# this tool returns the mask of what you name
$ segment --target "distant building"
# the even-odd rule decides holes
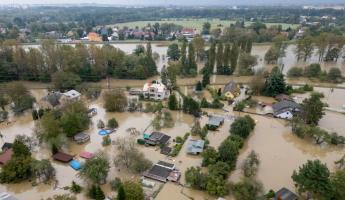
[[[276,103],[272,106],[273,110],[273,113],[275,117],[283,119],[292,119],[295,113],[300,111],[301,108],[299,104],[293,101],[285,100]]]
[[[151,169],[143,173],[143,175],[144,177],[159,181],[164,182],[164,183],[168,181],[178,182],[179,179],[181,175],[181,172],[175,168],[175,165],[173,164],[162,161],[160,161],[154,165]]]
[[[298,198],[298,196],[294,193],[292,192],[288,189],[284,187],[284,188],[281,189],[275,193],[275,198],[274,196],[273,200],[297,200]]]
[[[225,85],[223,90],[223,94],[228,101],[230,101],[234,99],[235,98],[240,95],[241,91],[240,92],[240,88],[238,84],[232,81],[231,81]]]
[[[87,37],[88,39],[88,41],[93,42],[102,42],[102,38],[96,33],[94,32],[90,32]]]
[[[157,100],[163,100],[168,98],[170,94],[170,92],[164,84],[159,81],[155,80],[144,84],[143,89],[142,91],[145,98],[147,98]]]
[[[188,39],[189,37],[190,39],[194,38],[194,37],[197,33],[196,29],[190,28],[183,28],[180,33],[181,35],[182,36],[183,36]]]
[[[203,152],[205,141],[203,140],[189,140],[187,147],[187,152],[188,154],[192,154],[197,155]]]

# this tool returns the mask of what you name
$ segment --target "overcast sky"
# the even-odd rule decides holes
[[[261,4],[270,5],[274,4],[275,5],[279,4],[281,5],[288,4],[292,5],[293,4],[328,4],[341,3],[345,3],[345,0],[240,0],[242,1],[234,0],[0,0],[0,4],[73,4],[87,3],[110,4],[135,5],[195,5],[196,3],[199,5],[238,5],[238,4],[242,5],[246,4],[257,5]]]

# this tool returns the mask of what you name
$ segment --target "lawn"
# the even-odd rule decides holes
[[[211,24],[211,28],[214,28],[220,25],[224,27],[226,27],[230,25],[235,23],[235,21],[231,20],[210,19],[200,18],[202,19],[163,19],[160,21],[138,21],[122,23],[114,24],[121,28],[125,26],[132,28],[135,28],[137,25],[140,29],[141,28],[147,25],[148,23],[153,24],[157,22],[162,23],[174,23],[180,25],[184,27],[194,28],[200,30],[201,30],[203,25],[205,22],[209,22]],[[267,27],[280,24],[283,26],[283,29],[289,28],[287,27],[295,28],[299,25],[297,24],[276,23],[266,23]],[[245,25],[248,26],[253,22],[246,22]]]

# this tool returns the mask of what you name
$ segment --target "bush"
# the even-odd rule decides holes
[[[250,132],[254,129],[255,125],[255,123],[254,121],[250,116],[246,115],[245,117],[241,117],[236,119],[231,125],[231,129],[230,130],[231,134],[240,136],[241,137],[244,139],[245,139],[249,136]]]
[[[75,193],[76,194],[80,193],[82,191],[82,187],[79,185],[74,181],[72,181],[72,184],[70,188],[71,192]]]
[[[110,181],[110,185],[112,190],[114,191],[118,190],[122,183],[120,178],[116,177],[114,180]]]
[[[115,90],[114,91],[106,92],[104,95],[104,108],[105,108],[107,112],[124,112],[127,106],[127,98],[122,90]]]
[[[111,143],[111,139],[109,135],[107,135],[103,137],[102,146],[109,146]]]
[[[321,75],[322,70],[321,72],[321,68],[320,64],[316,63],[312,64],[310,64],[310,65],[306,67],[304,72],[305,76],[313,78],[312,77],[316,78],[314,77],[318,77],[317,78]]]
[[[103,193],[102,189],[98,186],[93,185],[89,190],[88,195],[91,199],[100,200],[104,200],[105,198],[104,191]]]
[[[118,128],[118,123],[115,118],[112,118],[108,120],[108,122],[107,127],[110,128],[115,129],[113,128]]]
[[[290,77],[302,77],[303,75],[303,69],[299,67],[293,67],[287,72],[287,76]]]
[[[233,108],[234,111],[243,111],[246,105],[243,101],[239,101],[241,102],[237,102]]]
[[[327,78],[328,81],[338,83],[336,82],[341,82],[342,76],[341,72],[339,68],[334,67],[330,69],[328,73]]]

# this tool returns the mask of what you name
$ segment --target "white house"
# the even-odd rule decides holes
[[[170,92],[164,84],[159,81],[155,80],[151,82],[149,82],[144,84],[142,94],[143,92],[144,97],[147,98],[157,100],[163,100],[169,97],[170,93]]]
[[[278,118],[285,119],[292,119],[294,115],[296,112],[300,112],[300,105],[293,101],[288,100],[284,100],[277,103],[272,106],[274,112],[274,116]]]

